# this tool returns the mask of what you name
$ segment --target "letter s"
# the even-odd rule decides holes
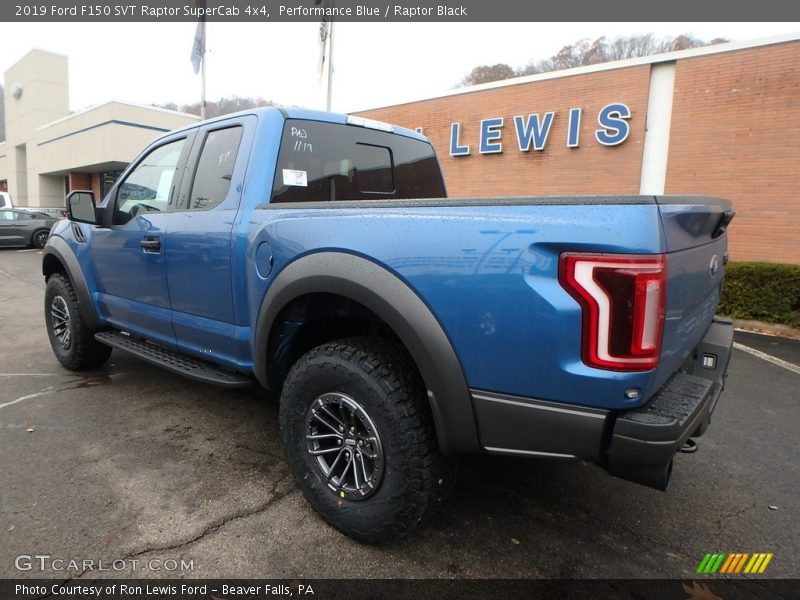
[[[631,118],[631,112],[628,106],[622,103],[611,103],[602,108],[598,115],[598,123],[602,129],[596,130],[595,135],[598,142],[605,146],[611,146],[618,145],[625,141],[629,135],[630,129],[629,123],[625,120]]]

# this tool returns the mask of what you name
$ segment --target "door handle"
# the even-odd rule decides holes
[[[145,252],[151,252],[156,253],[160,252],[161,248],[161,240],[158,238],[145,238],[140,241],[141,246]]]

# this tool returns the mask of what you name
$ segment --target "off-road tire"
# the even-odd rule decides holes
[[[60,273],[54,273],[47,281],[45,293],[45,322],[52,349],[57,359],[64,367],[73,371],[79,371],[100,366],[107,361],[112,351],[111,347],[101,344],[94,339],[94,332],[86,325],[81,314],[76,293],[69,279]],[[63,335],[66,328],[67,336]]]
[[[280,401],[280,418],[281,434],[289,468],[308,501],[324,520],[346,535],[363,543],[380,544],[394,542],[408,535],[431,507],[439,503],[450,481],[452,460],[445,459],[438,450],[424,384],[407,354],[392,340],[374,337],[343,339],[316,347],[300,358],[290,370],[284,383]],[[363,410],[363,420],[374,426],[382,451],[381,469],[375,468],[377,484],[365,497],[337,486],[326,478],[310,448],[307,436],[312,435],[312,405],[318,408],[320,399],[338,396],[352,401]]]

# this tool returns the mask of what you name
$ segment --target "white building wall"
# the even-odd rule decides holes
[[[40,50],[32,50],[4,74],[4,92],[6,127],[6,155],[9,192],[16,205],[41,205],[38,198],[40,189],[35,148],[36,129],[40,126],[69,114],[67,57]]]
[[[113,101],[72,115],[38,129],[35,141],[38,172],[44,174],[61,174],[75,170],[103,170],[111,163],[126,164],[132,161],[152,140],[168,131],[189,125],[197,121],[196,116]]]
[[[6,142],[0,142],[0,181],[6,181],[8,178],[9,161],[7,155],[8,150]]]
[[[33,50],[5,72],[6,142],[0,144],[0,181],[6,180],[14,204],[21,206],[63,206],[65,197],[65,177],[72,171],[95,173],[119,169],[134,159],[145,146],[165,132],[192,124],[198,120],[196,116],[157,108],[114,101],[71,114],[69,110],[67,57],[40,50]]]

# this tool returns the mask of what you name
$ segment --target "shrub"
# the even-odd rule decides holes
[[[730,317],[746,319],[754,319],[800,327],[800,265],[747,262],[731,263],[727,266],[724,286],[719,312]]]

